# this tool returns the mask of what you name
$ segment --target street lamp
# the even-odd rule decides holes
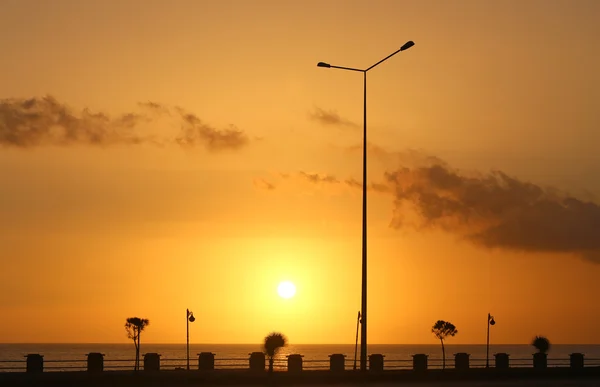
[[[330,63],[320,62],[316,66],[326,68],[332,68],[359,72],[363,72],[364,106],[363,129],[363,181],[362,192],[363,190],[362,201],[362,279],[361,302],[361,344],[360,367],[361,371],[367,371],[367,365],[366,361],[367,353],[367,98],[366,89],[367,72],[398,53],[408,49],[414,45],[414,41],[408,41],[399,49],[366,69],[361,69],[331,65]]]
[[[189,345],[189,323],[195,321],[195,316],[194,318],[193,312],[188,309],[186,309],[186,339],[187,359],[187,370],[191,369],[190,368],[190,364]]]
[[[489,368],[489,345],[490,329],[490,325],[495,325],[495,321],[493,315],[492,317],[490,313],[488,313],[488,317],[487,322],[488,320],[487,329],[487,335],[486,354],[486,368]]]

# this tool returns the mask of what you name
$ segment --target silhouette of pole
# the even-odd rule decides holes
[[[361,69],[331,65],[322,61],[317,64],[318,67],[332,68],[359,72],[363,72],[364,86],[363,84],[364,104],[363,127],[363,181],[362,188],[363,192],[362,199],[362,272],[361,295],[361,346],[360,367],[361,371],[367,371],[367,72],[388,59],[400,52],[406,50],[414,45],[414,41],[408,41],[399,49],[366,69]]]
[[[489,368],[489,349],[490,331],[490,325],[495,325],[495,321],[493,315],[492,317],[490,313],[488,313],[487,326],[487,334],[486,353],[486,368]]]
[[[357,322],[356,329],[355,347],[354,360],[353,370],[356,370],[357,358],[358,343],[359,325],[361,316],[361,312],[359,310],[358,312]]]
[[[186,343],[187,363],[187,370],[191,369],[190,368],[190,364],[189,345],[189,323],[195,321],[195,317],[193,316],[193,312],[192,312],[188,309],[186,309]]]

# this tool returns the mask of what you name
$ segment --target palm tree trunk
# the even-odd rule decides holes
[[[134,341],[135,351],[134,369],[134,371],[137,371],[138,361],[138,345],[135,337],[134,336],[133,343]]]
[[[140,331],[138,327],[138,332],[137,339],[138,343],[137,344],[137,365],[138,371],[140,368],[140,343],[141,329]]]
[[[273,371],[274,361],[274,357],[270,356],[269,359],[269,373],[272,373]]]
[[[445,369],[445,349],[443,339],[440,339],[442,347],[443,357],[443,369]]]

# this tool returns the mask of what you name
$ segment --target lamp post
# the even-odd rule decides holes
[[[356,364],[357,358],[358,338],[359,330],[359,326],[361,318],[361,314],[359,310],[358,312],[357,321],[356,333],[355,346],[354,361],[353,370],[356,371],[356,367],[357,363]]]
[[[191,369],[190,368],[190,364],[189,345],[189,323],[195,321],[195,316],[194,318],[193,312],[188,309],[186,309],[186,339],[187,359],[187,370]]]
[[[493,315],[492,317],[490,313],[488,313],[487,326],[487,334],[486,353],[486,368],[489,368],[489,345],[490,329],[490,325],[495,325],[495,321]]]
[[[366,360],[367,356],[367,97],[366,89],[367,81],[367,72],[398,53],[408,49],[414,45],[414,41],[408,41],[399,49],[366,69],[361,69],[331,65],[330,63],[320,62],[316,65],[319,67],[330,68],[359,72],[363,73],[364,114],[363,121],[363,182],[362,189],[363,193],[362,198],[362,277],[361,300],[361,344],[360,367],[361,371],[367,371],[367,364]]]

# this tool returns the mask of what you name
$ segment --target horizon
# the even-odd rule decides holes
[[[34,345],[38,344],[45,345],[123,345],[130,346],[132,342],[127,342],[105,343],[101,342],[95,343],[69,342],[59,343],[41,342],[37,343],[31,342],[2,342],[0,345]],[[430,346],[439,347],[439,343],[371,343],[370,341],[369,346],[380,346]],[[212,345],[223,346],[253,346],[255,345],[262,346],[263,342],[253,343],[196,343],[190,341],[189,345],[197,345],[208,346]],[[319,343],[315,344],[307,343],[288,343],[287,346],[350,346],[354,347],[356,343]],[[567,346],[600,346],[600,343],[557,343],[551,342],[552,346],[556,345]],[[445,342],[444,346],[486,346],[486,343],[459,343]],[[490,343],[490,347],[499,346],[532,346],[532,343]],[[142,342],[143,345],[186,345],[186,342],[176,343],[164,343]]]
[[[579,343],[595,341],[600,285],[600,114],[599,0],[562,1],[308,0],[303,1],[245,0],[106,0],[102,2],[13,0],[0,2],[0,86],[0,341],[55,342],[128,342],[124,324],[131,315],[150,320],[141,342],[182,342],[187,337],[182,312],[194,311],[196,320],[189,323],[190,341],[260,342],[272,330],[283,333],[293,342],[343,342],[355,339],[362,294],[362,145],[367,154],[368,343],[437,343],[430,329],[439,319],[453,323],[459,331],[447,344],[485,342],[488,327],[491,343],[527,342],[541,332],[552,342]],[[341,67],[365,69],[404,46],[409,47],[368,72],[365,104],[362,74]],[[362,136],[365,105],[368,131],[366,144]],[[490,328],[489,313],[498,323]]]

